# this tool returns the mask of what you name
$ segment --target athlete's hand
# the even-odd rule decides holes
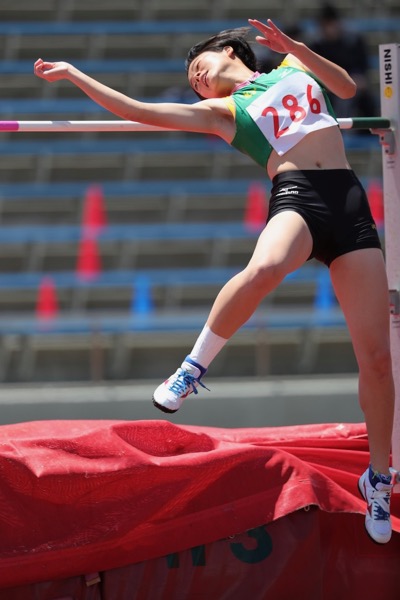
[[[260,44],[265,46],[276,52],[286,54],[293,53],[297,43],[284,33],[269,19],[268,19],[266,24],[254,19],[248,19],[249,24],[253,26],[262,33],[262,36],[256,36],[256,41]]]
[[[34,65],[34,74],[37,76],[50,82],[52,82],[64,79],[68,79],[68,73],[71,66],[69,63],[63,62],[46,62],[39,58]]]

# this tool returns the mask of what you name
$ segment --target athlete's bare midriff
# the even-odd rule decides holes
[[[342,136],[338,127],[331,127],[315,131],[309,134],[292,149],[282,156],[273,151],[268,161],[267,170],[269,178],[272,179],[276,174],[291,170],[346,169],[351,169],[346,157]]]
[[[307,135],[295,146],[281,157],[273,150],[268,160],[267,169],[268,176],[271,180],[276,174],[292,170],[339,169],[351,169],[346,156],[343,139],[339,126],[332,126],[311,132]],[[216,99],[207,101],[218,116],[218,129],[213,131],[230,145],[236,133],[235,121],[225,102],[220,99]]]

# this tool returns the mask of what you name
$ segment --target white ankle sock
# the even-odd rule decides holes
[[[210,364],[227,342],[228,340],[212,332],[212,331],[206,324],[205,326],[197,339],[193,348],[189,355],[192,360],[199,364],[204,368],[207,369]]]

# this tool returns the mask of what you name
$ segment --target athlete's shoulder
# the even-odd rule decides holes
[[[292,54],[288,54],[283,60],[278,67],[278,69],[287,67],[296,69],[298,70],[307,71],[307,69],[303,63]]]

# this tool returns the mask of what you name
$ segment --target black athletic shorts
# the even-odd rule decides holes
[[[275,215],[282,211],[291,210],[301,215],[309,227],[313,240],[313,248],[309,259],[315,258],[329,266],[333,260],[339,256],[355,250],[367,248],[382,248],[375,223],[372,217],[366,193],[359,180],[352,170],[342,169],[333,170],[319,170],[289,171],[278,174],[272,180],[272,188],[267,222]]]

